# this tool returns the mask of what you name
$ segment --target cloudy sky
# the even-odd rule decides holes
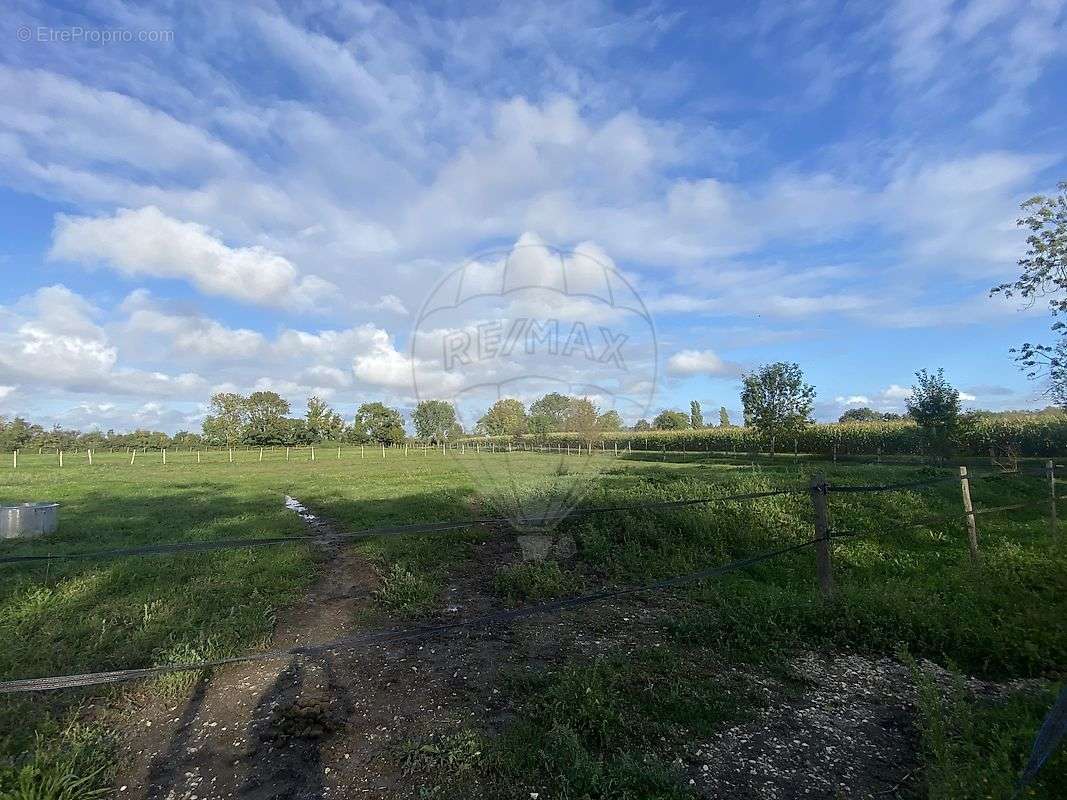
[[[836,418],[851,403],[898,411],[916,369],[943,367],[979,408],[1025,407],[1042,401],[1010,361],[1009,346],[1047,335],[1045,313],[988,297],[989,287],[1013,276],[1024,238],[1014,225],[1019,202],[1067,177],[1067,12],[1060,0],[996,0],[765,4],[505,3],[241,2],[126,4],[119,0],[51,5],[8,0],[0,36],[0,412],[71,426],[197,428],[212,391],[273,388],[301,407],[310,392],[326,396],[348,417],[363,400],[381,399],[410,408],[413,334],[434,288],[477,254],[533,242],[593,255],[632,288],[654,322],[657,362],[641,367],[656,380],[652,411],[699,399],[707,409],[739,409],[737,372],[770,360],[796,360],[818,389],[820,419]],[[595,326],[606,318],[589,298],[567,308]]]

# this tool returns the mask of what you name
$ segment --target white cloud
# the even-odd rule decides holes
[[[83,393],[95,392],[171,396],[185,396],[203,389],[203,379],[191,371],[175,375],[127,367],[119,363],[119,349],[94,319],[101,313],[82,297],[61,284],[44,287],[21,299],[11,307],[0,309],[0,379],[13,378],[15,382]]]
[[[302,308],[336,299],[337,287],[313,275],[301,277],[296,267],[285,258],[260,246],[232,248],[225,244],[204,226],[171,218],[153,205],[138,209],[121,209],[109,217],[76,217],[58,215],[48,258],[91,265],[104,264],[130,276],[145,276],[186,280],[207,294],[224,296],[251,303]]]
[[[849,396],[837,396],[834,401],[842,405],[847,405],[866,406],[871,404],[871,400],[866,395],[853,395]]]
[[[909,398],[912,394],[912,390],[896,384],[892,384],[881,392],[882,397],[891,400],[901,400]]]
[[[681,376],[702,375],[721,377],[734,377],[740,374],[741,370],[740,365],[723,359],[711,350],[684,350],[670,356],[667,362],[667,371],[672,374]]]

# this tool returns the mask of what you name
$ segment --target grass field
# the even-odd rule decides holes
[[[1010,786],[1067,666],[1067,530],[1051,535],[1045,515],[1046,486],[1038,479],[1020,476],[974,483],[973,497],[978,508],[1033,501],[1037,508],[980,517],[982,562],[971,566],[962,529],[958,483],[888,494],[833,494],[831,506],[835,530],[861,534],[834,542],[835,598],[827,603],[816,592],[812,554],[807,549],[714,582],[675,591],[681,607],[661,629],[667,646],[619,659],[610,653],[553,666],[535,677],[517,676],[503,684],[515,713],[504,731],[472,730],[403,757],[437,763],[456,780],[508,797],[507,786],[536,783],[560,797],[685,797],[689,789],[673,774],[664,744],[683,731],[712,732],[757,702],[743,681],[733,684],[705,668],[709,651],[720,663],[774,671],[798,650],[845,651],[923,659],[990,681],[1045,678],[1039,688],[986,702],[927,687],[920,707],[924,765],[921,792],[931,797],[999,797]],[[125,454],[67,457],[61,470],[54,455],[21,455],[18,470],[0,468],[0,501],[55,500],[62,504],[60,532],[44,541],[1,544],[0,554],[48,553],[163,542],[302,533],[302,522],[282,505],[286,493],[348,530],[390,523],[460,519],[546,505],[569,492],[591,505],[615,505],[805,485],[812,471],[824,472],[833,484],[866,484],[940,474],[930,468],[840,465],[783,459],[765,466],[678,456],[669,461],[599,458],[591,471],[582,460],[535,454],[467,456],[466,467],[440,453],[360,452],[355,449],[284,461],[283,453],[240,452],[235,464],[220,452],[198,464],[194,453],[140,456],[132,466]],[[303,545],[0,569],[0,679],[146,666],[237,654],[268,642],[277,610],[297,601],[314,577],[314,559]],[[575,563],[509,566],[490,576],[504,603],[518,605],[610,584],[629,584],[695,570],[812,536],[812,510],[805,493],[750,502],[584,517],[563,524],[579,545]],[[107,784],[109,735],[93,726],[87,705],[120,705],[129,692],[181,692],[181,682],[159,681],[147,687],[0,697],[0,798],[75,798]],[[384,580],[379,603],[414,620],[437,611],[449,571],[484,532],[382,539],[357,544],[378,564]],[[1067,759],[1061,754],[1048,765],[1030,796],[1053,798],[1055,785],[1067,785]],[[950,522],[912,525],[936,515],[956,515]]]

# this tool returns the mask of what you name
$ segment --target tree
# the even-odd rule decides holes
[[[545,395],[530,405],[529,413],[531,419],[535,417],[539,418],[535,426],[545,432],[557,432],[566,430],[566,422],[572,398],[556,392]]]
[[[332,409],[326,402],[317,396],[308,397],[305,419],[307,437],[313,442],[335,441],[340,439],[345,427],[343,417]]]
[[[1015,281],[998,285],[991,290],[990,295],[1001,293],[1007,297],[1018,296],[1032,305],[1038,298],[1047,298],[1053,318],[1067,311],[1067,181],[1058,183],[1058,196],[1034,196],[1020,205],[1025,216],[1017,220],[1017,226],[1028,228],[1030,232],[1026,240],[1028,248],[1023,258],[1017,261],[1022,273]],[[1011,351],[1030,379],[1045,377],[1048,381],[1048,393],[1059,405],[1067,407],[1067,327],[1063,321],[1057,321],[1050,327],[1061,339],[1054,345],[1027,342]]]
[[[448,439],[457,423],[455,408],[450,403],[439,400],[426,400],[418,403],[412,415],[412,419],[417,435],[421,438],[438,442]]]
[[[724,428],[731,427],[731,424],[729,414],[726,408],[722,406],[719,411],[719,427]]]
[[[653,427],[657,430],[679,430],[689,428],[691,423],[689,416],[679,411],[669,410],[665,410],[656,416],[653,422]]]
[[[880,414],[869,408],[868,407],[847,409],[839,418],[839,423],[846,423],[869,422],[881,421],[885,418]]]
[[[963,414],[959,391],[952,386],[945,377],[943,368],[939,368],[936,373],[929,373],[924,369],[916,373],[917,382],[912,387],[912,395],[905,401],[908,413],[922,429],[928,451],[943,458],[950,456],[955,448],[961,443],[961,439],[976,421],[976,415]]]
[[[273,391],[256,391],[243,401],[245,421],[242,439],[248,444],[260,446],[284,443],[286,428],[285,420],[290,411],[290,403]]]
[[[743,389],[741,398],[746,422],[754,427],[770,440],[770,453],[774,455],[776,439],[781,435],[796,432],[810,424],[816,390],[804,382],[804,377],[799,365],[789,362],[776,362],[742,375]]]
[[[612,409],[600,415],[597,420],[596,427],[603,432],[617,432],[623,430],[623,423],[621,418],[616,410]]]
[[[210,399],[209,412],[202,424],[203,434],[208,441],[230,447],[236,446],[243,435],[247,418],[247,411],[244,397],[235,393],[215,393]]]
[[[354,419],[353,426],[364,441],[372,441],[387,445],[402,443],[405,437],[402,414],[397,410],[386,406],[380,402],[364,403],[358,408]]]
[[[492,435],[517,435],[526,432],[527,418],[525,407],[519,400],[511,398],[505,398],[495,402],[478,422],[478,428],[483,432]]]
[[[704,422],[701,407],[699,401],[693,400],[690,404],[690,411],[691,427],[694,429],[700,429],[704,427]]]
[[[642,418],[637,421],[632,429],[637,432],[644,431],[648,431],[652,430],[652,424],[647,420]]]

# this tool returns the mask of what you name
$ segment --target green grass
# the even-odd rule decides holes
[[[1018,690],[994,699],[978,699],[968,693],[959,675],[954,675],[948,687],[941,686],[932,674],[909,659],[917,687],[925,789],[930,800],[982,800],[1011,797],[1015,791],[1017,777],[1025,766],[1033,740],[1033,734],[1056,699],[1059,687],[1055,686],[1036,691]],[[1067,753],[1061,748],[1049,760],[1020,797],[1053,797],[1056,790],[1067,785]]]
[[[804,550],[713,582],[674,591],[680,601],[662,626],[663,647],[636,660],[571,660],[504,687],[512,713],[501,731],[476,732],[487,747],[463,774],[465,783],[541,787],[560,797],[673,797],[685,795],[667,752],[679,736],[724,724],[726,710],[749,708],[745,689],[704,668],[706,656],[750,670],[775,671],[796,649],[841,650],[891,656],[902,643],[913,653],[990,680],[1043,677],[1061,681],[1067,669],[1067,568],[1067,531],[1048,533],[1042,481],[1021,477],[974,483],[975,504],[988,507],[1033,500],[1039,508],[979,517],[982,563],[969,564],[957,483],[892,494],[833,494],[831,508],[835,530],[865,534],[834,541],[834,600],[818,597],[811,550]],[[521,507],[549,507],[563,495],[579,496],[583,503],[615,505],[807,485],[810,471],[823,470],[832,483],[878,483],[935,474],[927,468],[780,462],[767,467],[681,456],[666,462],[528,454],[467,455],[466,470],[449,456],[370,452],[361,460],[357,449],[285,462],[283,453],[239,453],[235,465],[217,452],[198,466],[194,454],[168,454],[168,463],[98,454],[93,467],[69,457],[61,471],[50,456],[23,455],[17,471],[0,471],[0,501],[58,500],[62,505],[59,534],[33,543],[0,543],[0,553],[47,553],[159,542],[301,533],[301,521],[281,506],[287,493],[348,529],[512,512]],[[277,611],[299,598],[316,572],[316,555],[304,546],[0,568],[0,679],[152,665],[235,654],[269,641]],[[631,584],[691,571],[812,537],[811,501],[801,493],[753,501],[585,517],[561,525],[578,542],[578,566],[565,568],[553,563],[504,567],[492,577],[495,591],[510,604],[533,602],[607,584]],[[468,531],[444,535],[378,538],[358,544],[383,576],[377,602],[392,612],[417,618],[437,610],[448,575],[488,533]],[[18,770],[34,764],[45,774],[101,777],[88,765],[66,761],[62,748],[40,748],[37,732],[58,741],[90,697],[114,706],[111,689],[0,697],[0,788],[12,792]],[[1012,781],[1039,722],[1035,708],[1004,720],[1005,735],[987,745],[1004,751],[1004,759],[970,758],[977,781]],[[128,689],[179,698],[191,683],[184,675]],[[938,764],[955,756],[943,749],[926,762],[931,795]],[[950,521],[908,528],[912,522],[943,513]],[[453,742],[432,744],[446,753],[467,752]],[[59,782],[42,797],[63,797]]]
[[[514,605],[522,601],[536,601],[559,597],[577,593],[582,585],[581,579],[576,575],[562,568],[558,562],[547,560],[543,562],[520,563],[500,568],[494,576],[494,590]]]

